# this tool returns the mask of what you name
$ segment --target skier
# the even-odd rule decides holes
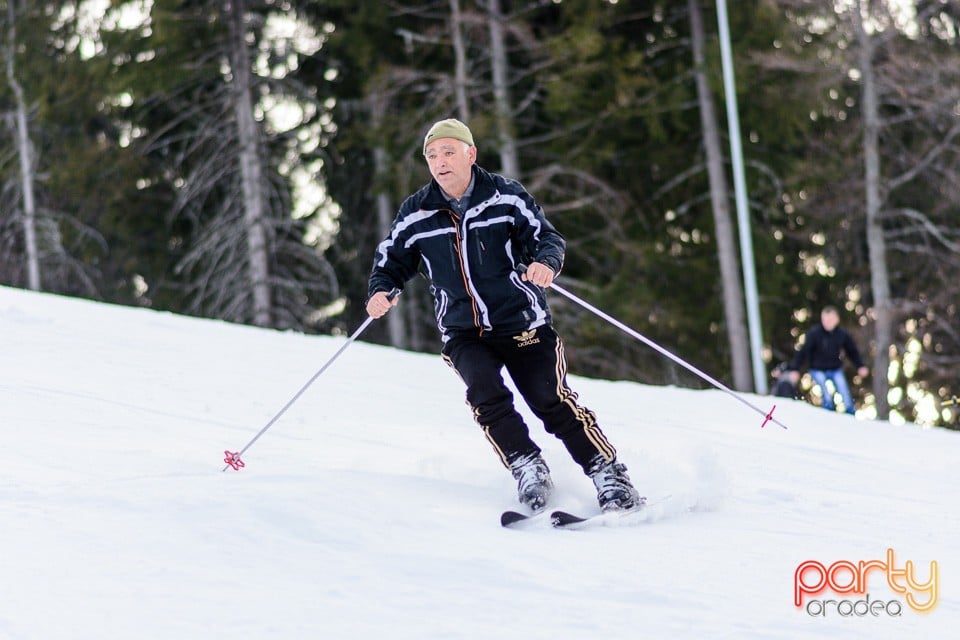
[[[851,337],[843,328],[839,327],[840,320],[838,310],[832,306],[827,306],[822,309],[820,322],[807,332],[803,345],[796,353],[790,367],[792,381],[796,384],[799,380],[799,370],[805,361],[809,360],[810,369],[809,373],[822,392],[822,408],[831,411],[836,411],[832,392],[827,388],[826,381],[831,381],[837,393],[841,395],[846,413],[854,415],[855,411],[854,402],[842,369],[841,352],[852,360],[860,377],[865,377],[869,371],[864,365],[860,353]]]
[[[442,356],[466,384],[466,398],[475,418],[497,455],[518,482],[518,500],[535,513],[544,509],[553,489],[550,471],[500,375],[505,366],[521,395],[548,432],[560,439],[573,459],[594,482],[601,511],[628,510],[645,504],[597,423],[595,414],[577,402],[578,395],[568,387],[563,343],[553,329],[544,291],[562,269],[565,241],[544,216],[541,208],[520,183],[476,166],[477,150],[469,127],[457,119],[445,119],[429,127],[422,148],[432,179],[403,202],[388,236],[378,245],[369,282],[368,314],[378,319],[398,302],[386,293],[402,286],[420,270],[429,281],[434,300],[436,321],[443,341]]]

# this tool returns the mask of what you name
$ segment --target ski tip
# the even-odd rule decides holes
[[[501,514],[500,522],[502,527],[510,527],[529,518],[527,515],[514,511],[507,510]]]
[[[551,522],[554,527],[563,527],[584,522],[589,519],[562,511],[554,511],[551,515]]]

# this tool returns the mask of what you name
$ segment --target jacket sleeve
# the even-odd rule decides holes
[[[853,361],[854,365],[858,368],[865,366],[860,353],[854,341],[848,332],[844,331],[843,349],[846,355]]]
[[[550,267],[557,276],[563,267],[565,251],[565,241],[563,237],[546,218],[541,208],[530,194],[524,190],[518,197],[518,203],[515,209],[515,215],[514,224],[516,237],[523,249],[522,254],[525,259],[542,263]]]
[[[814,341],[812,334],[814,330],[812,329],[806,333],[803,345],[797,351],[789,366],[790,370],[798,371],[809,357],[811,348]]]
[[[406,282],[417,274],[421,259],[419,251],[413,246],[405,246],[410,234],[407,230],[408,226],[404,222],[403,208],[401,212],[393,222],[390,233],[378,246],[376,250],[368,286],[368,298],[381,291],[389,292],[394,288],[403,289]]]

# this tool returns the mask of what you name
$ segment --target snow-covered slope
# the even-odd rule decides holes
[[[776,416],[792,428],[759,427],[760,418],[721,392],[572,379],[585,404],[595,410],[641,491],[657,503],[644,524],[577,531],[500,529],[499,512],[515,506],[514,485],[469,417],[460,382],[438,358],[356,343],[245,456],[246,469],[222,473],[224,449],[239,450],[330,356],[344,338],[307,337],[0,288],[0,639],[423,638],[954,638],[960,625],[960,438],[957,433],[855,420],[782,399]],[[866,575],[869,598],[885,603],[878,615],[844,616],[864,596],[827,590],[794,607],[795,572],[802,562],[885,560],[892,548],[897,569],[912,561],[916,581],[927,581],[933,560],[938,563],[938,602],[932,613],[917,614],[876,568]],[[559,487],[554,505],[583,513],[595,508],[592,485],[531,417]],[[835,571],[835,587],[851,583],[849,569]],[[820,617],[812,600],[835,600]],[[815,566],[801,577],[810,586],[819,578]],[[766,408],[771,398],[752,398]]]

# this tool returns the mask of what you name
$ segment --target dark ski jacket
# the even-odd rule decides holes
[[[841,351],[849,357],[857,368],[864,366],[861,356],[851,336],[840,326],[829,332],[819,323],[807,332],[803,346],[796,354],[790,366],[791,370],[799,370],[805,360],[809,360],[809,368],[816,370],[835,370],[842,368]]]
[[[402,289],[407,281],[421,270],[431,284],[437,324],[445,341],[454,335],[468,333],[479,336],[522,331],[549,324],[551,319],[543,289],[521,279],[517,266],[535,261],[545,264],[558,274],[563,266],[565,240],[545,218],[537,202],[519,183],[473,165],[473,189],[463,215],[458,215],[434,179],[404,201],[388,235],[377,247],[368,290],[369,296],[396,288]]]

